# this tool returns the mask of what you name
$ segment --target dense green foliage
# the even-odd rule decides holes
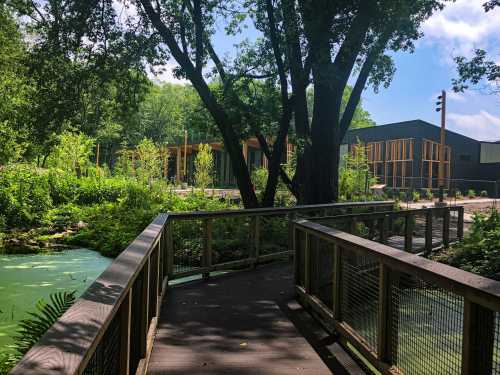
[[[487,215],[478,213],[474,216],[474,220],[471,228],[462,241],[436,257],[437,260],[465,270],[471,272],[500,281],[500,212],[494,209]]]
[[[0,174],[0,224],[3,232],[22,229],[27,230],[33,227],[41,228],[47,231],[60,225],[71,226],[81,222],[86,224],[65,240],[71,244],[84,246],[98,250],[109,256],[115,256],[125,248],[151,221],[158,212],[222,209],[227,207],[227,203],[206,197],[199,193],[192,193],[186,197],[181,197],[171,190],[170,186],[160,181],[154,181],[147,186],[140,180],[126,177],[84,176],[78,178],[71,172],[55,169],[46,170],[28,165],[19,164],[6,167]]]

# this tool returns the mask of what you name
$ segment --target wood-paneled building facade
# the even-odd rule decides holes
[[[416,187],[423,188],[436,188],[438,183],[440,127],[434,125],[421,120],[415,120],[347,131],[342,147],[342,153],[350,152],[360,143],[366,147],[367,156],[371,171],[378,178],[379,182],[385,184],[389,187],[402,188]],[[491,181],[500,180],[500,144],[492,142],[482,142],[448,130],[446,131],[444,171],[447,184],[454,180],[486,180]]]

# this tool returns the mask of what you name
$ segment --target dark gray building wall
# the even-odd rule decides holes
[[[410,138],[414,138],[414,168],[413,175],[417,177],[421,175],[422,143],[423,139],[428,139],[436,142],[440,142],[440,127],[421,120],[414,120],[403,122],[377,126],[375,127],[351,130],[347,133],[343,143],[351,144],[356,143],[358,139],[363,142],[384,141],[393,139]],[[448,130],[446,132],[446,144],[451,146],[451,173],[452,179],[475,179],[496,180],[500,179],[500,163],[486,164],[480,164],[480,153],[481,143],[476,140]]]

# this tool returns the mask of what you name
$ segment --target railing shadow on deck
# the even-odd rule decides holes
[[[288,258],[292,255],[291,244],[293,240],[291,221],[299,217],[342,215],[368,209],[374,212],[392,207],[394,202],[363,202],[246,210],[161,214],[129,245],[74,304],[46,333],[37,344],[26,354],[12,371],[11,375],[80,374],[139,374],[144,373],[151,348],[161,301],[171,280],[192,275],[202,275],[206,278],[214,271],[229,270],[266,263],[276,259]],[[244,240],[235,238],[244,234]],[[199,241],[191,241],[197,235]],[[239,247],[246,245],[244,251]],[[221,225],[217,221],[227,222]]]

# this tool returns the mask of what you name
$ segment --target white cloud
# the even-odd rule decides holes
[[[461,55],[470,56],[472,52],[475,48],[484,48],[490,50],[497,47],[500,33],[500,9],[498,8],[489,12],[484,12],[482,5],[486,0],[457,0],[456,2],[448,4],[442,12],[437,12],[425,22],[422,29],[425,35],[422,42],[439,46],[442,50],[446,60],[452,62],[451,56]]]
[[[448,91],[446,95],[447,99],[451,101],[460,102],[464,102],[468,99],[466,99],[466,94],[457,93],[453,91]]]
[[[479,113],[473,114],[466,114],[450,113],[448,116],[450,123],[449,129],[478,140],[500,140],[500,118],[482,109]]]

